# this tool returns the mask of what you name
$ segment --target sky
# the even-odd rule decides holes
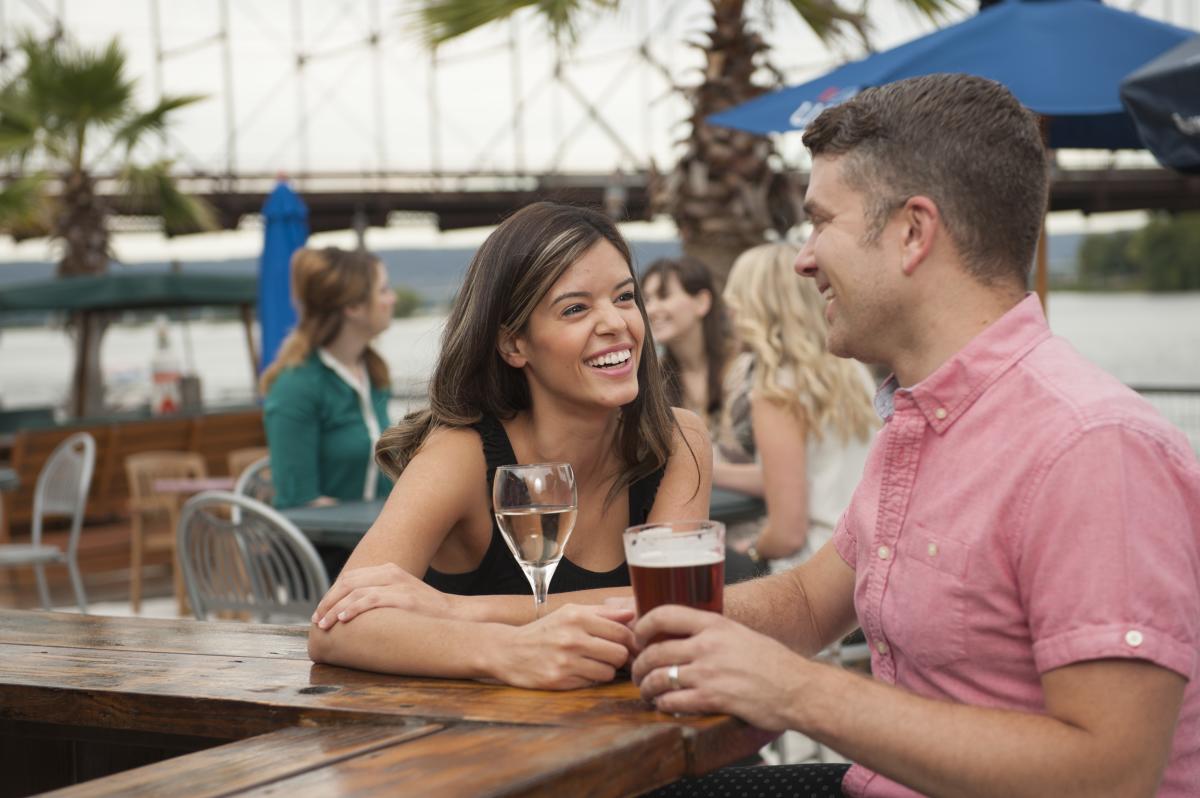
[[[179,112],[167,143],[153,141],[143,148],[143,157],[172,156],[180,170],[295,175],[311,172],[414,172],[607,171],[636,168],[651,159],[662,168],[671,164],[688,108],[672,86],[694,83],[700,54],[686,44],[706,29],[709,4],[703,0],[638,0],[621,4],[621,11],[590,17],[565,55],[562,82],[554,79],[556,52],[539,19],[529,12],[446,45],[434,56],[417,36],[403,0],[0,0],[0,37],[10,46],[21,29],[44,35],[56,14],[82,43],[98,47],[116,36],[127,51],[141,102],[149,106],[162,94],[201,94],[207,98]],[[825,47],[783,3],[751,2],[756,25],[772,47],[771,61],[790,83],[799,82],[865,53],[856,43]],[[242,256],[261,246],[253,229],[170,240],[147,234],[118,236],[118,254],[125,260]],[[872,0],[868,7],[874,45],[882,50],[933,30],[933,24],[894,0]],[[421,219],[394,229],[370,231],[368,242],[372,247],[476,243],[480,231],[438,235]],[[1200,27],[1200,0],[1108,0],[1110,5],[1192,28]],[[17,245],[0,238],[0,260],[49,258],[45,241]],[[1141,216],[1106,215],[1104,219],[1056,219],[1065,228],[1121,226]],[[671,226],[659,223],[626,232],[647,237],[671,236]],[[801,159],[798,135],[778,140],[788,159]],[[1108,153],[1083,155],[1079,165],[1105,165],[1114,159]],[[1147,154],[1120,154],[1119,163],[1154,163]],[[960,0],[963,9],[950,15],[951,22],[974,12],[975,0]],[[223,9],[227,10],[229,47],[220,39]],[[581,96],[600,113],[606,124],[595,124]],[[349,242],[348,235],[332,234],[320,243]],[[371,32],[378,30],[378,46],[370,45]]]

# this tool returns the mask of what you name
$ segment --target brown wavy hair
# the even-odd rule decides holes
[[[294,253],[290,264],[292,298],[297,307],[298,318],[296,327],[281,343],[277,357],[260,378],[260,393],[265,396],[282,370],[302,364],[315,350],[332,342],[342,329],[345,308],[369,301],[374,287],[379,259],[369,252],[344,250],[334,247],[320,249],[302,248]],[[369,345],[364,356],[369,379],[374,387],[390,387],[390,379],[385,360]]]
[[[706,290],[711,298],[709,311],[702,320],[702,327],[707,374],[706,380],[708,400],[705,410],[711,416],[721,410],[724,373],[729,351],[727,321],[721,295],[715,288],[711,272],[705,263],[694,257],[685,255],[678,258],[661,258],[651,263],[643,272],[641,280],[644,286],[649,277],[658,275],[660,282],[658,296],[665,297],[669,275],[675,275],[684,291],[693,297]],[[683,393],[678,362],[667,345],[662,364],[667,380],[668,397],[672,405],[682,405]]]
[[[500,332],[524,333],[533,310],[560,276],[598,242],[607,241],[622,255],[636,281],[629,247],[609,217],[592,209],[540,201],[516,211],[495,229],[475,254],[448,317],[429,390],[429,408],[413,412],[383,433],[374,450],[381,470],[396,480],[433,430],[444,427],[459,428],[475,425],[484,415],[506,420],[531,407],[531,395],[524,372],[505,363],[497,347]],[[643,344],[637,375],[639,388],[637,399],[622,407],[614,447],[622,467],[608,495],[609,501],[628,485],[666,465],[671,452],[675,420],[667,401],[659,364],[648,338]],[[639,290],[634,299],[648,331],[650,327]]]

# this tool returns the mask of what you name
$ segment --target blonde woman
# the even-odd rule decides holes
[[[827,542],[861,475],[876,422],[870,375],[860,363],[831,355],[825,347],[826,329],[824,302],[812,281],[798,277],[793,269],[798,250],[788,243],[760,245],[742,254],[732,268],[723,295],[741,351],[730,364],[726,384],[726,397],[713,472],[713,484],[764,497],[768,511],[765,519],[733,532],[735,546],[745,549],[755,560],[769,562],[774,572],[806,559]]]

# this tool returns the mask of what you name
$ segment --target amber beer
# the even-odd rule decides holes
[[[630,528],[625,534],[626,554],[639,617],[661,604],[678,604],[719,613],[723,612],[724,558],[724,526],[717,521],[692,521],[645,525]]]

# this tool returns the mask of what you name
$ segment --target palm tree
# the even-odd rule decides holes
[[[0,86],[0,161],[7,169],[0,195],[0,230],[17,239],[46,236],[62,245],[58,276],[97,275],[106,271],[111,258],[109,220],[114,211],[96,189],[102,167],[115,176],[119,194],[156,208],[164,230],[169,235],[215,228],[213,211],[201,201],[180,191],[170,176],[171,162],[164,159],[142,165],[132,155],[146,137],[164,130],[173,111],[203,98],[195,96],[164,97],[151,109],[138,108],[134,95],[134,81],[126,76],[126,55],[115,39],[103,48],[89,49],[68,41],[60,34],[42,42],[26,34],[19,40],[18,51],[24,58],[23,67]],[[106,322],[93,314],[94,328],[84,333],[81,316],[72,319],[70,327],[79,340],[88,342],[87,352],[79,352],[91,407],[74,407],[77,413],[96,412],[102,399],[99,360],[100,341]]]
[[[701,83],[684,91],[691,105],[690,128],[680,160],[666,177],[651,176],[652,207],[670,213],[678,228],[685,251],[708,263],[720,283],[739,252],[762,242],[768,230],[784,233],[800,219],[798,191],[791,178],[776,167],[777,156],[768,138],[708,125],[705,121],[709,116],[749,100],[769,90],[755,79],[766,65],[766,43],[748,24],[747,0],[710,0],[712,26],[702,47],[705,59]],[[536,6],[559,41],[571,41],[583,13],[616,7],[618,0],[422,0],[418,16],[427,42],[435,46],[529,6]],[[782,6],[795,12],[824,42],[855,35],[869,46],[865,12],[845,9],[838,0],[762,0],[765,6]],[[958,4],[955,0],[903,0],[933,20]]]

